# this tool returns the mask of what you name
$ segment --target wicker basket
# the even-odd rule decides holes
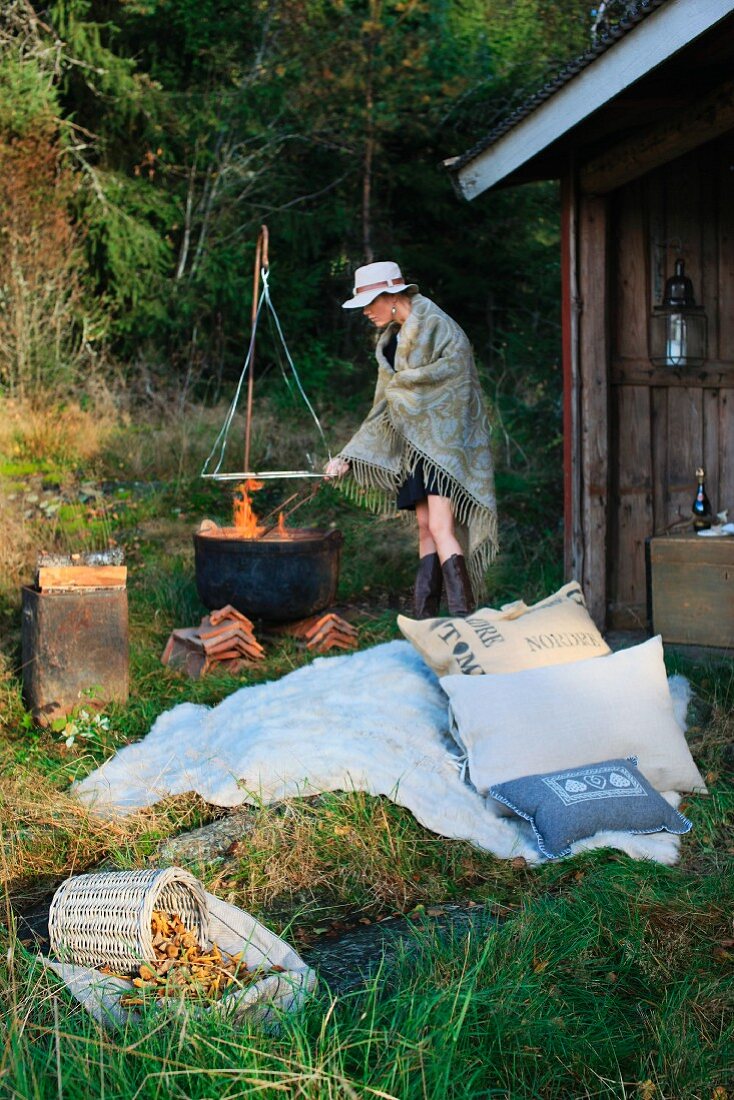
[[[94,968],[107,966],[122,972],[133,970],[142,962],[155,962],[150,919],[154,909],[177,913],[203,946],[207,945],[209,917],[205,890],[196,878],[181,868],[172,867],[165,869],[99,873],[72,877],[64,882],[53,897],[49,914],[50,952],[63,961]]]

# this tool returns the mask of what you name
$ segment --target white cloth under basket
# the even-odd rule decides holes
[[[249,969],[264,972],[261,979],[231,993],[207,1006],[191,1005],[192,1014],[217,1013],[236,1021],[248,1018],[277,1026],[280,1013],[299,1011],[316,982],[316,975],[303,961],[292,947],[244,911],[210,894],[205,892],[209,922],[209,935],[226,955],[241,955]],[[114,1028],[126,1026],[128,1021],[140,1018],[138,1011],[123,1004],[124,999],[134,988],[130,980],[91,967],[41,956],[42,964],[62,980],[71,994],[100,1024]],[[159,1010],[177,1010],[168,997],[158,1004]]]
[[[49,934],[51,953],[63,961],[91,968],[106,966],[120,972],[132,971],[143,962],[155,962],[152,938],[151,920],[154,909],[177,914],[203,947],[207,943],[209,932],[209,914],[206,894],[202,885],[194,876],[181,868],[170,867],[166,869],[95,873],[68,878],[57,890],[51,903],[49,915]]]

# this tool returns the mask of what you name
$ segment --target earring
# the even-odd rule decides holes
[[[391,310],[391,314],[394,318],[396,316],[397,312],[397,310],[395,306],[393,306]]]

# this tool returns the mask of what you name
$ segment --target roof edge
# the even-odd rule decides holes
[[[621,92],[734,11],[734,0],[641,0],[636,13],[627,17],[609,31],[603,42],[571,62],[467,152],[442,161],[458,194],[469,201],[496,185]]]

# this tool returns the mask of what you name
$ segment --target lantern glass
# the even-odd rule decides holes
[[[699,307],[683,309],[656,307],[650,319],[649,344],[651,362],[657,366],[679,368],[699,366],[705,362],[707,351],[707,320],[704,311]]]
[[[696,304],[692,281],[685,273],[684,261],[680,258],[675,261],[674,275],[667,279],[662,304],[654,307],[649,324],[649,353],[652,363],[657,366],[676,368],[700,366],[705,361],[707,352],[707,320],[703,307]]]

